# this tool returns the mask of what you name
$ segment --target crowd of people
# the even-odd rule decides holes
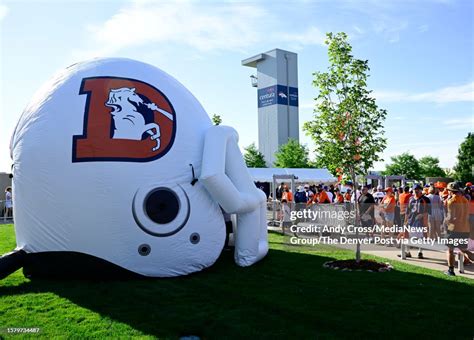
[[[355,190],[353,184],[349,182],[342,193],[338,186],[330,185],[311,185],[307,184],[298,187],[294,195],[285,183],[281,183],[276,192],[276,199],[281,202],[281,222],[283,227],[292,223],[290,219],[291,210],[295,208],[308,207],[315,204],[345,204],[348,209],[354,209],[354,204],[357,200],[360,211],[360,224],[369,227],[379,224],[386,226],[388,231],[392,226],[409,226],[416,231],[411,232],[405,231],[392,234],[381,232],[381,237],[408,238],[425,238],[436,239],[441,238],[469,240],[467,244],[459,244],[455,247],[465,254],[465,264],[470,264],[474,259],[474,254],[469,250],[474,250],[474,186],[469,181],[462,189],[456,181],[448,184],[441,182],[401,187],[391,186],[384,188],[382,186],[372,187],[368,185],[359,187]],[[448,268],[447,275],[454,275],[454,246],[448,246]],[[423,251],[419,247],[418,258],[424,259]],[[367,233],[368,238],[374,238],[373,233]],[[407,257],[412,257],[408,247]]]

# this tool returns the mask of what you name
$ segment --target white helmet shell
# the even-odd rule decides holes
[[[100,59],[73,65],[57,75],[37,93],[22,115],[12,137],[10,149],[14,164],[13,195],[15,202],[14,212],[17,246],[30,254],[45,252],[74,252],[94,256],[138,274],[154,277],[176,276],[198,271],[213,264],[222,250],[225,237],[224,221],[221,210],[200,182],[193,182],[193,167],[197,178],[200,172],[205,131],[212,125],[208,115],[193,95],[171,76],[151,65],[127,59]]]

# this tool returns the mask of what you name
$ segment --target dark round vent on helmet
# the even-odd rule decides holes
[[[192,233],[190,236],[190,241],[192,244],[196,244],[199,243],[200,239],[200,235],[197,233]]]
[[[156,223],[161,224],[165,224],[170,222],[174,220],[178,214],[180,206],[178,198],[174,192],[168,189],[160,188],[155,190],[149,194],[145,201],[145,210],[149,218]]]
[[[138,252],[141,256],[145,256],[149,255],[151,251],[151,247],[147,244],[143,244],[138,247]]]

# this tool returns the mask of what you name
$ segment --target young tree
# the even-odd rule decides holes
[[[456,179],[464,183],[467,182],[474,182],[474,133],[468,133],[467,137],[461,144],[459,148],[457,157],[458,161],[454,169],[456,173]]]
[[[455,173],[454,169],[450,168],[444,168],[443,171],[444,171],[446,175],[445,177],[450,178],[454,178],[456,177],[456,173]]]
[[[328,32],[326,42],[328,46],[329,66],[327,72],[318,72],[314,73],[313,85],[320,90],[316,100],[314,119],[304,124],[304,130],[314,140],[317,154],[333,171],[338,168],[341,173],[348,174],[355,184],[357,175],[364,175],[375,162],[381,160],[379,155],[386,148],[386,140],[383,136],[383,123],[387,114],[385,110],[378,108],[367,87],[367,81],[369,69],[368,61],[354,58],[351,53],[352,47],[347,41],[347,35],[343,33],[332,34]],[[356,261],[360,262],[360,245],[357,244]],[[356,222],[359,218],[359,208],[357,203],[355,204]]]
[[[446,177],[446,174],[444,170],[440,167],[439,162],[439,158],[430,156],[426,156],[419,159],[419,164],[421,172],[421,176],[423,180],[424,179],[428,177]]]
[[[244,157],[247,167],[260,168],[267,168],[264,156],[262,153],[258,151],[254,143],[253,143],[243,149],[245,150]]]
[[[216,126],[221,124],[222,122],[221,116],[216,114],[213,114],[213,116],[211,118],[214,125],[216,125]]]
[[[299,144],[299,142],[293,139],[289,139],[287,143],[280,146],[278,151],[274,154],[276,159],[274,163],[275,167],[282,168],[306,168],[310,167],[309,162],[309,152],[306,146]]]
[[[409,179],[414,179],[418,180],[422,179],[422,171],[418,160],[414,156],[407,152],[391,157],[392,163],[387,165],[385,171],[383,171],[383,175],[402,175]]]

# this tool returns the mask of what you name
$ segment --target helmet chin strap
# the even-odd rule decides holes
[[[192,164],[188,164],[191,166],[192,170],[192,178],[193,178],[190,184],[193,186],[195,185],[195,184],[198,180],[199,179],[195,177],[195,173],[194,168]]]

